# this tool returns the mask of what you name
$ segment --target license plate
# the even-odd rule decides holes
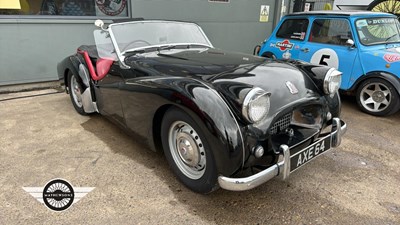
[[[326,151],[331,148],[331,136],[328,136],[316,142],[291,156],[290,160],[291,162],[291,172],[304,165]]]

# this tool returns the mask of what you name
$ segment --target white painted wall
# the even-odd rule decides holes
[[[343,10],[365,10],[367,7],[373,0],[350,0],[352,1],[346,0],[336,0],[334,1],[333,10],[339,10],[338,6]]]

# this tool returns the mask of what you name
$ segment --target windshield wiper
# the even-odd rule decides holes
[[[210,46],[199,44],[182,44],[174,45],[170,44],[172,45],[154,46],[149,46],[146,48],[140,49],[126,50],[126,51],[122,53],[125,54],[129,53],[133,55],[135,54],[139,54],[153,51],[157,51],[159,52],[163,50],[180,49],[188,49],[193,47],[210,48]]]
[[[176,45],[167,45],[165,46],[161,46],[157,48],[157,51],[166,50],[168,50],[173,49],[177,47]]]
[[[398,35],[397,33],[385,39],[385,42],[389,41],[390,39]]]
[[[209,48],[209,46],[198,44],[180,44],[178,45],[170,45],[162,46],[158,47],[158,51],[164,50],[177,49],[188,49],[194,47],[204,47],[202,48],[206,47]]]

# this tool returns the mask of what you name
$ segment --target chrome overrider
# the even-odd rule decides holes
[[[224,189],[234,191],[242,191],[249,190],[258,186],[279,175],[284,180],[288,178],[290,173],[290,148],[286,145],[281,145],[280,149],[282,156],[278,163],[258,173],[248,177],[240,178],[232,178],[223,176],[219,176],[218,179],[219,186]],[[341,138],[343,134],[347,131],[347,125],[342,121],[336,117],[332,119],[332,127],[330,135],[331,137],[331,149],[339,146],[341,142]]]

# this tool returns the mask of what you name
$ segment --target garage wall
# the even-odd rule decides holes
[[[56,68],[57,63],[67,56],[75,52],[80,45],[86,43],[90,44],[94,42],[92,35],[94,28],[92,21],[58,21],[9,19],[8,21],[0,20],[0,28],[1,32],[0,39],[0,86],[4,85],[36,82],[58,80]]]
[[[56,66],[63,58],[75,52],[77,47],[82,44],[94,44],[92,32],[95,28],[92,19],[81,20],[77,19],[60,19],[44,18],[40,19],[17,16],[13,18],[0,18],[0,86],[13,84],[37,82],[57,80]],[[180,20],[197,22],[204,30],[215,47],[228,50],[252,53],[253,47],[262,41],[272,32],[275,16],[275,2],[281,1],[267,0],[232,0],[228,3],[212,3],[207,0],[131,0],[131,17],[143,17],[147,19],[163,19]],[[259,22],[261,5],[270,5],[269,22]]]
[[[203,29],[215,47],[228,50],[252,53],[254,46],[264,40],[267,34],[268,36],[273,29],[275,2],[279,1],[269,0],[232,0],[228,3],[213,3],[208,1],[190,0],[136,0],[133,5],[132,14],[137,17],[142,17],[146,19],[176,19],[197,22]],[[269,22],[263,23],[259,22],[260,18],[260,11],[261,5],[270,5],[270,11]]]

